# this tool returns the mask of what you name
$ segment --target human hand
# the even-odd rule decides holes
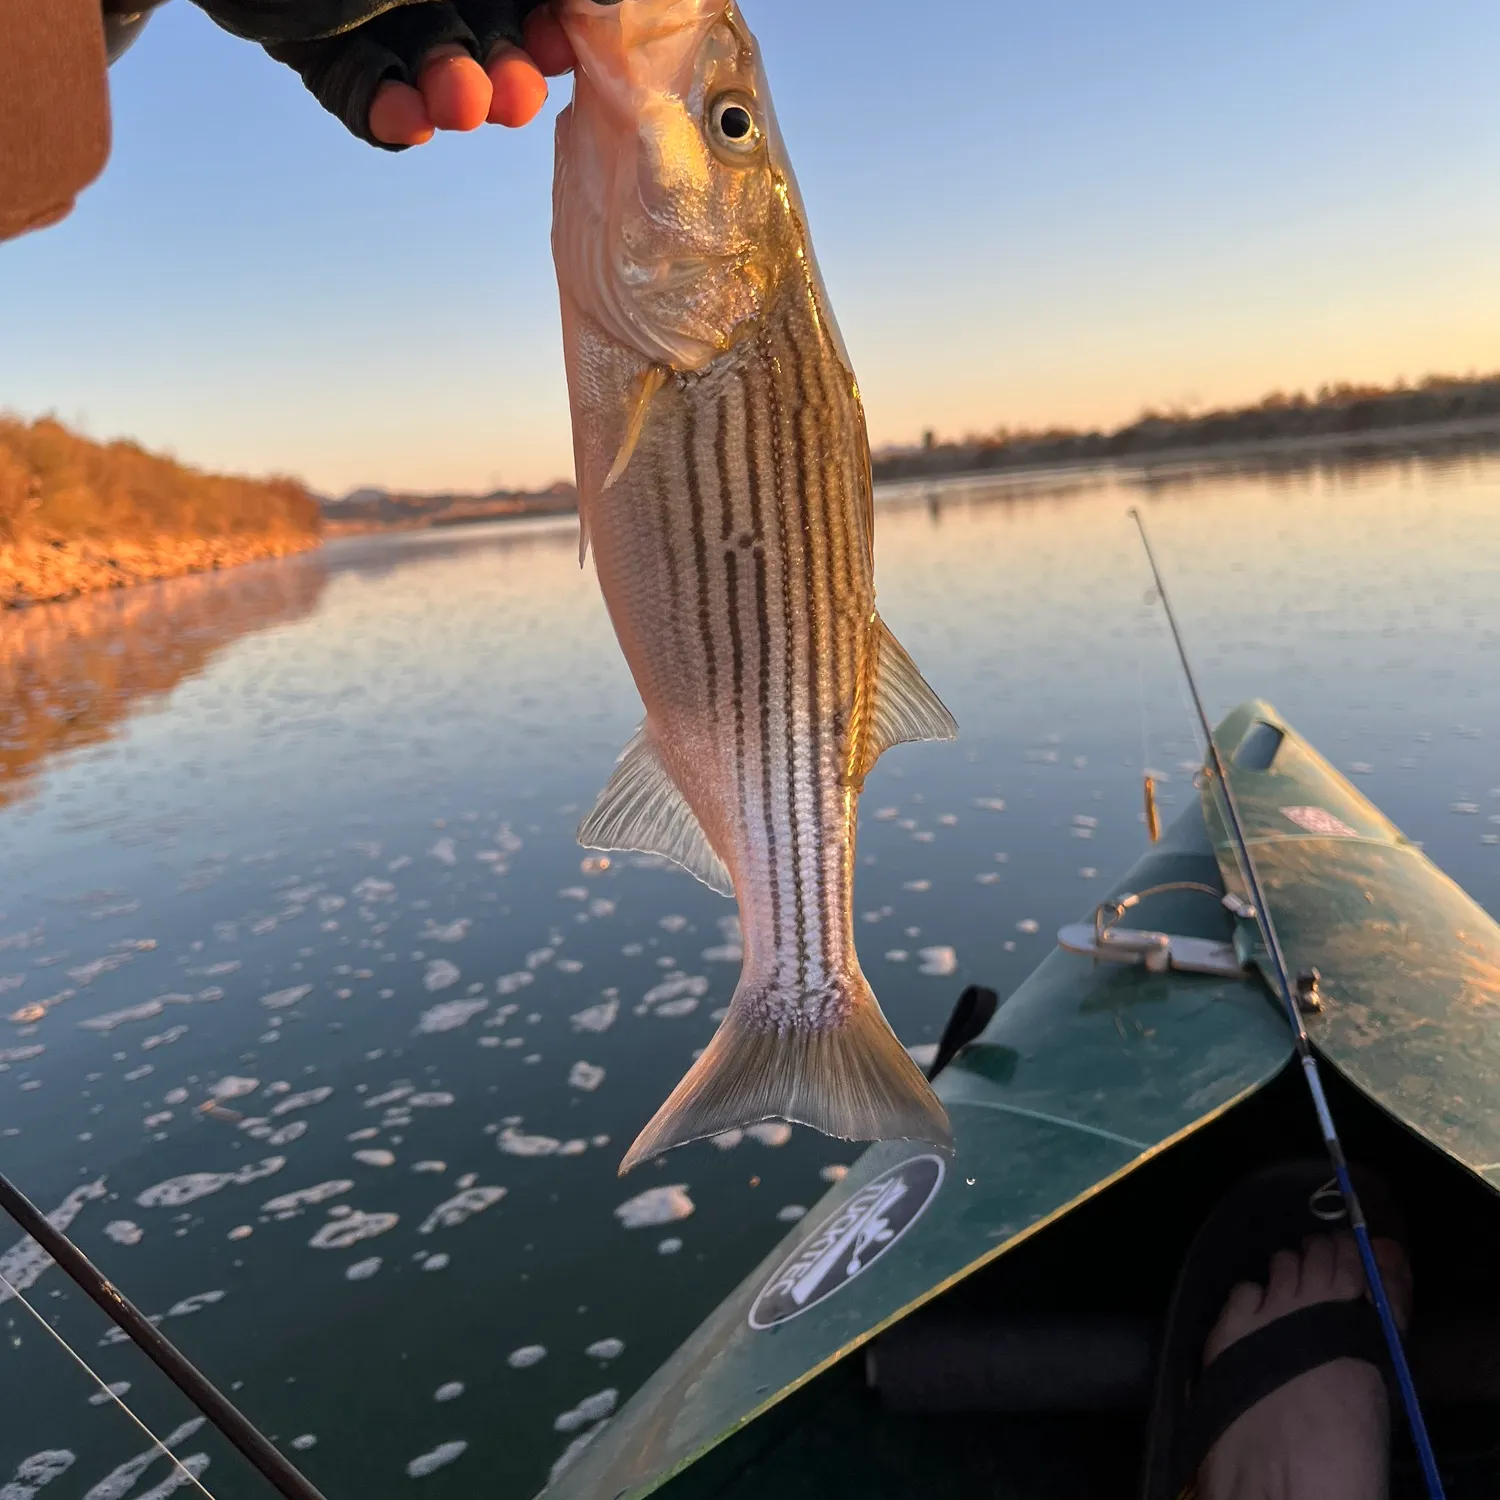
[[[437,130],[471,131],[485,122],[515,128],[527,124],[539,113],[549,93],[546,78],[568,72],[574,65],[573,51],[561,26],[546,5],[531,11],[523,23],[524,48],[503,40],[494,45],[484,68],[463,47],[449,43],[433,49],[421,64],[416,87],[392,79],[381,83],[369,111],[369,130],[378,142],[392,146],[420,145],[429,141]]]
[[[379,0],[322,0],[321,15],[364,13],[370,18],[325,34],[262,41],[270,55],[297,71],[310,91],[358,137],[393,152],[429,141],[437,129],[471,131],[487,121],[514,127],[533,120],[547,98],[546,77],[570,70],[574,61],[571,46],[545,0],[415,0],[382,7]],[[243,0],[197,0],[220,23],[230,25],[242,14]]]

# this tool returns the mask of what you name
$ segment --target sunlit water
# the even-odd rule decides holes
[[[619,859],[603,871],[573,844],[573,830],[635,726],[639,707],[570,527],[498,528],[337,543],[318,556],[0,618],[0,1013],[0,1163],[45,1209],[72,1209],[71,1233],[330,1495],[531,1496],[570,1441],[634,1390],[856,1152],[802,1132],[685,1149],[620,1183],[614,1172],[625,1147],[710,1035],[738,974],[732,907],[684,876]],[[899,748],[874,772],[864,800],[858,897],[860,949],[881,1001],[908,1045],[932,1041],[966,980],[1011,991],[1140,848],[1142,766],[1166,772],[1168,811],[1185,806],[1197,746],[1125,509],[1141,503],[1152,522],[1213,712],[1267,696],[1483,903],[1500,904],[1500,460],[1471,459],[1265,476],[1198,471],[907,490],[885,498],[877,529],[884,615],[961,720],[959,745]],[[146,1441],[13,1299],[0,1308],[0,1483],[44,1449],[75,1460],[43,1497],[157,1494],[168,1466],[141,1462],[93,1492]],[[157,1432],[178,1430],[192,1411],[52,1268],[28,1295]],[[268,1493],[206,1427],[179,1445],[210,1460],[203,1481],[220,1497]],[[0,1264],[24,1282],[36,1272],[23,1253]]]

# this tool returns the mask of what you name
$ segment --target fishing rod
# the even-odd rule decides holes
[[[107,1279],[65,1234],[53,1226],[26,1195],[0,1172],[0,1207],[54,1260],[65,1273],[162,1372],[286,1500],[325,1500],[321,1493],[231,1401]]]
[[[1266,952],[1270,957],[1276,989],[1292,1031],[1298,1059],[1310,1092],[1323,1140],[1339,1185],[1389,1355],[1429,1500],[1444,1500],[1444,1490],[1401,1337],[1373,1247],[1367,1221],[1355,1188],[1279,939],[1261,884],[1224,761],[1219,750],[1142,514],[1133,507],[1128,513],[1137,526],[1206,744],[1210,771],[1221,793],[1240,870]]]

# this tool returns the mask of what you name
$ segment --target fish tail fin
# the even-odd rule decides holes
[[[857,971],[811,996],[799,996],[774,982],[743,980],[730,1011],[708,1047],[633,1144],[620,1167],[621,1174],[676,1146],[773,1119],[806,1125],[833,1137],[851,1140],[914,1139],[952,1147],[949,1117],[923,1074],[892,1031],[864,977]],[[839,1017],[834,1023],[788,1025],[779,1030],[759,1018],[800,1014]]]

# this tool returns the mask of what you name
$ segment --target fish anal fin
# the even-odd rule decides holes
[[[627,747],[613,776],[578,831],[578,842],[585,848],[614,852],[629,851],[659,855],[677,864],[722,895],[733,895],[732,877],[666,768],[644,728]]]
[[[778,1002],[774,987],[744,979],[729,1014],[710,1044],[632,1146],[620,1168],[621,1174],[676,1146],[775,1118],[808,1126],[830,1136],[850,1140],[914,1139],[952,1148],[949,1117],[924,1076],[890,1028],[862,975],[854,974],[833,1002],[843,1018],[836,1025],[783,1026],[756,1024],[761,1017],[774,1017],[795,995]],[[820,1011],[829,997],[818,996]]]
[[[867,771],[885,751],[900,743],[953,740],[959,731],[955,719],[923,677],[912,660],[878,615],[872,625],[872,646],[876,659],[872,676],[873,692],[863,769]]]

